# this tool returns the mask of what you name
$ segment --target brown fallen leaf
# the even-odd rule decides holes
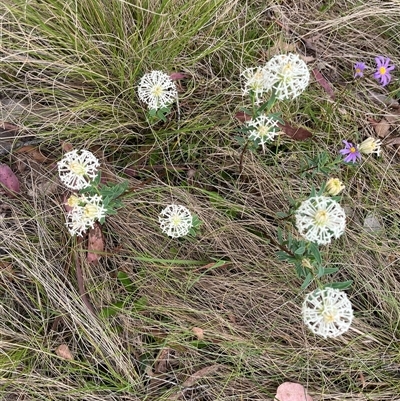
[[[390,123],[384,118],[382,118],[379,122],[373,119],[370,119],[368,120],[373,127],[376,133],[380,138],[384,138],[389,134],[390,128]]]
[[[385,140],[385,145],[400,145],[400,137],[394,137],[392,138],[391,138],[386,141]]]
[[[66,344],[62,344],[56,349],[55,353],[60,357],[67,360],[74,360],[74,358],[69,348]]]
[[[16,149],[16,153],[21,154],[27,154],[34,160],[40,163],[44,163],[48,161],[48,158],[41,153],[38,148],[32,145],[25,145],[27,146],[23,146],[17,150]]]
[[[88,231],[88,245],[87,262],[91,264],[97,264],[101,258],[101,254],[104,252],[105,242],[104,235],[102,231],[102,227],[99,222],[95,222],[94,227]]]
[[[243,123],[247,121],[251,120],[252,117],[243,111],[240,111],[236,113],[235,116],[239,121]]]
[[[322,87],[325,90],[332,100],[335,100],[335,96],[334,91],[330,83],[331,82],[328,82],[317,68],[314,68],[312,71],[316,80]]]
[[[220,367],[219,365],[212,365],[207,367],[206,367],[199,370],[193,374],[187,379],[183,382],[182,387],[187,388],[187,387],[191,387],[199,380],[203,378],[216,372]]]
[[[280,401],[313,401],[311,397],[307,393],[305,388],[301,384],[289,382],[284,382],[277,388],[277,392],[275,396],[275,400]]]
[[[11,123],[0,121],[0,138],[13,138],[18,135],[19,131],[20,131],[20,127]]]
[[[73,146],[71,143],[67,142],[63,141],[65,142],[62,142],[61,147],[63,151],[64,152],[68,152],[72,151],[74,147]]]
[[[387,106],[391,108],[396,110],[400,109],[400,104],[397,100],[390,97],[384,94],[381,94],[373,91],[369,91],[369,97],[374,101],[377,103],[382,104],[382,103]]]
[[[170,74],[170,79],[173,80],[178,80],[186,78],[188,78],[188,75],[180,72],[175,72]]]
[[[312,133],[306,129],[301,127],[297,128],[293,127],[289,124],[286,121],[284,125],[278,123],[278,125],[282,130],[284,133],[290,137],[295,140],[302,141],[312,137]]]
[[[8,165],[4,164],[0,164],[0,183],[10,191],[5,191],[12,197],[14,197],[16,193],[20,193],[20,185],[19,181],[17,177]],[[1,185],[0,184],[0,189],[1,189]]]
[[[170,368],[171,363],[175,358],[175,352],[173,349],[169,348],[163,348],[159,353],[156,359],[154,366],[154,372],[157,374],[163,373],[167,373]]]
[[[203,329],[202,329],[198,327],[193,327],[192,330],[193,334],[196,336],[198,340],[203,340],[204,338],[204,333]]]

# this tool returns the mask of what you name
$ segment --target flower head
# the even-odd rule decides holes
[[[107,211],[103,204],[103,198],[98,195],[89,196],[83,195],[78,196],[72,195],[67,201],[67,205],[72,206],[72,210],[68,213],[66,224],[71,235],[75,235],[82,236],[83,233],[90,228],[93,228],[95,221],[100,221],[104,219]]]
[[[305,299],[302,306],[302,314],[304,322],[312,332],[325,338],[330,337],[336,337],[342,334],[348,330],[351,324],[353,317],[353,313],[352,306],[345,292],[328,287],[324,289],[318,289],[308,294]]]
[[[302,93],[308,85],[310,77],[309,69],[306,64],[298,55],[292,53],[275,56],[267,62],[265,69],[270,78],[269,87],[275,90],[277,99],[281,100],[290,99],[294,99]]]
[[[366,67],[365,63],[361,62],[357,62],[354,66],[355,71],[354,78],[359,77],[363,77],[364,74],[363,73]]]
[[[356,160],[361,160],[361,155],[356,145],[353,145],[353,143],[343,140],[344,145],[345,143],[345,148],[341,150],[340,149],[340,154],[345,155],[344,161],[347,162],[355,163],[358,161]]]
[[[138,94],[140,100],[147,104],[149,109],[159,109],[170,105],[177,98],[177,90],[175,84],[168,75],[161,71],[154,70],[150,73],[144,74],[139,83]]]
[[[63,158],[57,163],[60,179],[64,185],[71,189],[79,190],[90,185],[90,181],[96,177],[99,164],[98,160],[90,151],[82,150],[79,154],[76,149],[65,154]]]
[[[377,66],[377,70],[374,75],[374,78],[378,80],[382,86],[386,86],[390,82],[391,78],[390,71],[394,70],[396,66],[388,64],[391,62],[390,58],[384,58],[383,56],[379,56],[375,58],[375,59]]]
[[[339,238],[344,232],[346,224],[346,216],[342,207],[332,198],[324,196],[315,196],[303,201],[295,214],[295,223],[300,235],[309,241],[314,242],[320,245],[324,245],[330,243],[332,237]]]
[[[268,142],[273,140],[278,134],[279,129],[277,120],[271,117],[264,115],[262,115],[247,122],[248,126],[252,128],[249,132],[249,139],[254,140],[261,144],[264,151],[264,144]]]
[[[338,195],[345,187],[342,183],[338,178],[330,178],[327,182],[325,187],[326,191],[329,195],[334,196]]]
[[[379,156],[380,155],[381,147],[381,141],[379,140],[374,139],[373,137],[370,137],[366,139],[358,146],[359,151],[364,154],[368,155],[369,154],[375,153]]]
[[[176,238],[184,236],[188,234],[192,225],[192,216],[190,212],[185,206],[172,204],[162,210],[159,216],[159,221],[161,229],[164,233],[171,237]]]
[[[258,104],[261,102],[261,96],[269,87],[269,76],[265,68],[261,67],[257,67],[253,68],[249,68],[243,71],[241,75],[244,79],[243,94],[248,94],[249,92],[253,92],[255,96],[255,103]]]

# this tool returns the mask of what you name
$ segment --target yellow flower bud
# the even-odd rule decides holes
[[[332,178],[328,180],[328,181],[325,188],[327,193],[332,196],[335,196],[339,194],[345,187],[342,183],[338,178]]]

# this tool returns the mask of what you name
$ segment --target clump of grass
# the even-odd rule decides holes
[[[108,219],[104,227],[106,251],[99,265],[86,265],[83,253],[64,226],[61,189],[51,164],[39,165],[23,153],[13,153],[3,161],[19,163],[23,192],[14,200],[2,198],[0,252],[2,368],[0,393],[5,400],[13,395],[35,399],[124,399],[128,400],[213,399],[273,399],[276,387],[283,381],[300,381],[316,399],[394,399],[399,392],[398,371],[400,364],[397,342],[399,313],[398,240],[399,189],[396,170],[397,150],[386,146],[380,159],[370,158],[354,169],[341,164],[338,173],[346,185],[344,202],[349,214],[346,235],[323,251],[332,266],[341,267],[334,280],[355,280],[349,295],[355,311],[354,325],[344,337],[332,340],[317,339],[305,329],[299,316],[304,295],[291,265],[278,261],[272,238],[276,238],[278,225],[296,234],[290,225],[276,218],[276,212],[289,211],[289,198],[302,199],[327,179],[323,173],[300,174],[308,160],[323,151],[335,158],[343,139],[361,139],[373,133],[365,117],[386,114],[385,106],[374,102],[369,93],[379,90],[370,77],[353,85],[352,64],[385,52],[399,66],[400,56],[396,47],[399,10],[393,5],[375,1],[357,5],[309,2],[303,6],[287,1],[279,5],[254,2],[250,5],[239,1],[145,1],[139,6],[123,1],[86,0],[76,3],[54,0],[25,2],[19,0],[2,2],[0,100],[10,99],[25,109],[22,114],[8,111],[3,119],[24,127],[24,134],[40,138],[42,149],[58,160],[61,140],[95,149],[109,177],[129,179],[133,191],[124,199],[125,207]],[[333,83],[337,97],[334,103],[314,81],[304,96],[281,110],[284,119],[297,126],[308,127],[314,135],[312,141],[296,142],[284,136],[274,152],[245,152],[239,169],[241,151],[234,137],[239,124],[233,116],[243,104],[239,80],[241,69],[264,62],[269,50],[281,38],[316,58],[311,62]],[[179,101],[166,122],[150,125],[146,119],[146,106],[139,103],[135,89],[142,74],[154,69],[183,72],[189,77],[178,82]],[[174,241],[164,236],[158,226],[158,212],[171,201],[185,205],[203,222],[199,234]],[[74,272],[78,257],[82,265],[87,293],[97,312],[92,315],[78,293]],[[363,221],[370,212],[379,217],[382,232],[367,231]],[[55,354],[59,344],[67,344],[75,360],[66,360]],[[203,368],[210,368],[189,386],[183,384]],[[198,338],[192,328],[202,328],[205,338]],[[396,96],[394,84],[384,96]],[[313,51],[304,39],[314,42]]]

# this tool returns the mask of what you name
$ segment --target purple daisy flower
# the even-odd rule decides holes
[[[391,62],[390,58],[384,58],[383,56],[379,56],[375,58],[375,59],[377,66],[377,70],[374,75],[374,78],[378,80],[382,86],[386,86],[390,82],[391,78],[390,71],[394,70],[395,66],[393,65],[389,65],[390,61]]]
[[[357,159],[361,160],[361,154],[357,148],[357,146],[352,143],[345,140],[343,140],[344,145],[345,143],[345,148],[341,150],[340,149],[340,154],[345,155],[344,162],[348,162],[355,163],[357,162]]]
[[[354,78],[361,77],[363,77],[364,74],[363,73],[366,67],[365,63],[361,62],[357,62],[354,66],[355,71]]]

